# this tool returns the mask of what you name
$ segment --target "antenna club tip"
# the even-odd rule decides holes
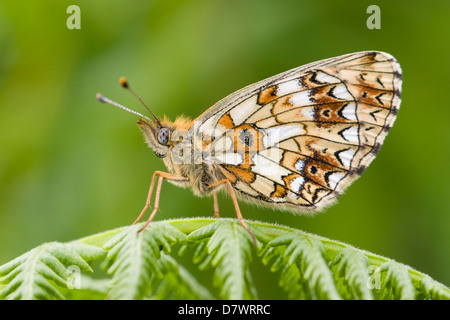
[[[104,96],[100,93],[97,93],[96,95],[96,99],[101,102],[105,102]]]
[[[128,88],[128,83],[125,77],[120,77],[119,80],[120,85],[125,88]]]

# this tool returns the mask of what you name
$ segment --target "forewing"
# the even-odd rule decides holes
[[[361,174],[375,157],[395,119],[400,105],[401,85],[401,69],[396,60],[387,53],[371,51],[350,54],[317,62],[291,70],[249,86],[230,95],[209,109],[196,120],[195,132],[201,139],[203,153],[206,161],[216,164],[224,176],[232,182],[236,190],[251,198],[275,204],[279,207],[294,206],[312,210],[320,209],[332,202]]]

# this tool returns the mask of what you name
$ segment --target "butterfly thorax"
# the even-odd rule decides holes
[[[173,173],[187,178],[189,180],[180,182],[175,180],[170,180],[168,181],[178,186],[185,187],[191,187],[195,195],[199,196],[203,196],[212,193],[216,192],[218,187],[209,187],[214,183],[223,179],[224,177],[219,170],[214,167],[214,165],[204,163],[200,164],[182,164],[172,165]],[[165,165],[168,161],[168,157],[164,159]],[[170,170],[168,165],[167,168]]]

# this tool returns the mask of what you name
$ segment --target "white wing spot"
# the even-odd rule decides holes
[[[290,183],[290,185],[293,191],[299,193],[300,193],[302,188],[303,188],[304,181],[305,181],[303,177],[296,177],[296,178],[291,180]]]
[[[331,76],[323,72],[317,72],[315,77],[319,82],[326,83],[338,83],[342,81],[337,78],[332,76]]]
[[[257,95],[254,95],[236,106],[230,111],[230,115],[236,127],[237,126],[239,125],[243,122],[251,115],[260,107],[257,103]]]
[[[342,109],[342,115],[348,120],[353,121],[357,121],[356,112],[356,104],[353,102],[349,103]]]
[[[282,96],[289,94],[290,94],[293,92],[301,90],[303,88],[299,83],[297,79],[293,80],[278,84],[277,89],[277,96],[281,97]]]
[[[349,93],[345,85],[341,83],[336,86],[333,91],[333,94],[336,98],[344,100],[353,100],[353,96]]]
[[[289,174],[292,172],[278,164],[271,161],[257,154],[253,158],[254,164],[252,168],[252,171],[282,185],[285,184],[281,177]]]
[[[344,173],[340,172],[334,172],[329,176],[328,181],[329,186],[333,189],[335,189],[338,183],[342,180],[345,175]]]
[[[348,150],[341,152],[340,152],[338,156],[341,160],[344,165],[345,166],[349,168],[351,166],[351,162],[356,152],[356,150],[352,149],[348,149]]]
[[[311,101],[310,96],[310,90],[306,90],[308,91],[302,91],[295,94],[287,101],[295,107],[297,107],[309,105],[314,101]]]
[[[233,152],[234,153],[227,153],[219,154],[214,156],[214,160],[215,160],[219,163],[233,165],[237,166],[243,163],[243,159],[241,155]]]
[[[274,127],[269,128],[264,130],[265,135],[263,139],[263,143],[265,148],[271,147],[284,140],[301,135],[304,135],[306,132],[303,126],[299,124],[292,125],[282,125]]]
[[[358,134],[358,130],[357,126],[352,126],[340,132],[343,138],[348,141],[350,142],[354,142],[358,143],[359,141]]]
[[[295,167],[299,172],[304,170],[305,166],[305,161],[301,159],[297,159],[299,160],[295,163]]]
[[[314,108],[306,107],[307,108],[302,108],[301,111],[302,115],[308,119],[314,119],[316,112]]]

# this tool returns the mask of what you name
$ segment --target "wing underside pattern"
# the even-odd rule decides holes
[[[273,204],[300,207],[312,210],[321,209],[339,196],[365,169],[375,157],[395,119],[400,105],[401,85],[401,68],[393,57],[385,53],[372,51],[350,54],[321,61],[291,70],[247,87],[223,99],[197,119],[201,123],[196,129],[202,140],[201,148],[208,161],[216,164],[224,176],[232,182],[235,189],[247,197]]]

